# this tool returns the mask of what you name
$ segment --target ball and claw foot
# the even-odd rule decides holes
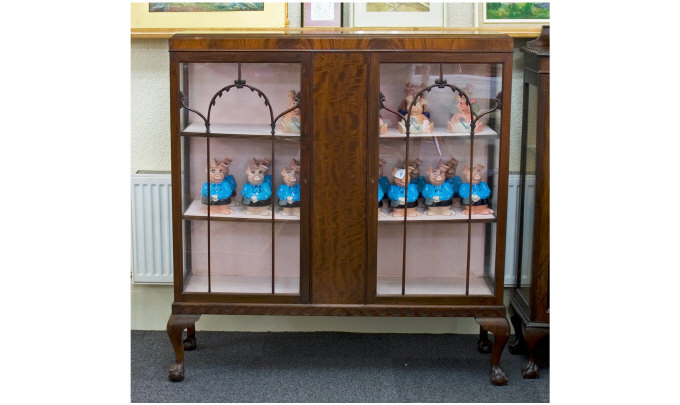
[[[491,353],[493,344],[487,339],[478,339],[477,345],[478,347],[478,351],[483,354],[487,354]]]
[[[514,341],[509,344],[508,345],[508,350],[511,354],[516,355],[522,354],[526,353],[526,352],[523,341],[517,337],[515,337]]]
[[[500,386],[507,384],[508,380],[508,379],[504,371],[498,366],[492,366],[490,377],[491,382],[493,385]]]
[[[170,380],[171,381],[175,382],[179,382],[183,380],[184,378],[184,365],[179,363],[175,363],[170,367],[168,376]]]
[[[539,377],[538,372],[538,366],[535,362],[529,361],[522,368],[522,374],[524,379],[535,379]]]
[[[191,351],[196,349],[196,340],[195,336],[188,336],[183,342],[183,346],[185,351]]]

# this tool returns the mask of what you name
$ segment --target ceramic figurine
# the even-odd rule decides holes
[[[464,166],[463,173],[465,180],[461,185],[458,192],[463,200],[463,214],[468,216],[470,207],[472,214],[492,214],[494,211],[488,208],[491,191],[487,183],[482,181],[482,173],[483,165],[477,164],[471,170],[468,166]],[[471,199],[471,208],[469,205]]]
[[[391,185],[389,190],[388,197],[390,200],[390,204],[393,210],[391,215],[397,217],[404,217],[404,209],[406,209],[406,215],[410,217],[420,216],[416,209],[418,194],[417,186],[410,182],[410,177],[415,167],[410,166],[409,165],[406,169],[395,167],[392,171],[395,184]],[[406,195],[406,191],[408,188],[408,195]]]
[[[422,195],[423,187],[427,184],[427,180],[425,176],[420,175],[420,165],[423,161],[419,159],[416,159],[409,162],[409,166],[412,166],[414,169],[411,174],[411,178],[410,183],[416,185],[420,198]]]
[[[290,167],[284,167],[281,172],[284,184],[280,185],[277,192],[277,196],[279,200],[278,205],[282,207],[281,216],[300,216],[300,186],[299,182],[300,170],[300,162],[294,159],[290,163]]]
[[[379,170],[378,193],[378,217],[383,217],[387,215],[380,209],[383,207],[383,201],[386,195],[389,191],[390,185],[389,181],[387,177],[383,175],[384,169],[385,159],[379,159]]]
[[[452,203],[454,207],[459,208],[461,207],[460,197],[459,193],[459,189],[462,182],[462,179],[458,176],[456,174],[458,162],[455,158],[451,157],[449,161],[445,163],[449,168],[445,174],[446,179],[445,181],[451,184],[454,194],[452,199]]]
[[[261,161],[254,158],[250,161],[249,167],[246,172],[248,183],[243,186],[241,193],[245,209],[244,213],[248,215],[271,215],[271,196],[272,194],[271,177],[268,182],[265,178],[268,167],[264,162],[271,162],[271,159],[266,158]]]
[[[405,84],[405,98],[400,104],[398,108],[398,112],[404,116],[406,116],[408,111],[407,110],[409,102],[407,100],[408,96],[415,97],[415,94],[425,87],[425,83],[418,86],[410,82]],[[430,116],[430,113],[426,102],[423,106],[423,110],[422,112],[429,120]],[[420,100],[424,100],[424,95],[422,95]]]
[[[263,165],[267,167],[267,168],[271,166],[271,161],[273,160],[269,157],[266,157],[261,160],[259,160],[255,159],[256,166],[257,165]],[[268,174],[267,173],[264,177],[264,182],[269,183],[270,187],[272,187],[272,176]]]
[[[299,133],[301,125],[301,113],[299,108],[297,108],[287,113],[280,118],[279,125],[279,131],[286,133]],[[287,109],[292,108],[295,104],[296,91],[291,89],[288,93],[288,100]]]
[[[473,86],[467,86],[465,90],[464,90],[469,97],[470,105],[468,105],[466,99],[459,94],[456,94],[457,103],[456,106],[456,110],[451,117],[447,125],[447,131],[455,133],[470,133],[470,129],[472,118],[472,114],[476,108],[476,100],[472,95]],[[481,120],[476,122],[475,127],[475,132],[479,132],[483,130],[484,124]]]
[[[448,216],[456,214],[451,208],[452,206],[453,189],[451,184],[445,181],[445,173],[450,168],[440,160],[436,169],[428,166],[427,173],[429,183],[424,186],[422,194],[424,199],[424,203],[427,208],[427,215],[443,215]]]
[[[384,175],[384,168],[385,160],[383,159],[379,159],[379,186],[382,190],[384,196],[386,197],[389,192],[389,187],[390,189],[391,184],[387,176]]]
[[[382,135],[387,134],[388,130],[388,125],[383,121],[382,117],[379,116],[379,134]]]
[[[204,211],[207,212],[207,206],[210,205],[210,210],[211,214],[221,214],[226,215],[234,213],[228,205],[232,202],[231,198],[236,190],[236,182],[233,175],[229,175],[229,166],[233,160],[226,158],[221,161],[214,159],[210,160],[210,166],[208,170],[209,178],[209,182],[204,183],[201,192],[202,198],[202,202],[205,206]]]
[[[410,126],[409,130],[411,134],[428,133],[434,133],[434,126],[429,119],[424,113],[427,103],[425,99],[421,97],[411,106]],[[405,121],[400,119],[398,127],[400,133],[405,133],[406,131]],[[408,107],[413,100],[413,96],[409,94],[404,101]]]
[[[381,187],[379,185],[378,188],[378,217],[383,217],[387,215],[380,209],[383,207],[383,200],[385,195]]]

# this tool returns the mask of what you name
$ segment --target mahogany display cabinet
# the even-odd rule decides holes
[[[541,36],[520,49],[524,55],[523,118],[520,182],[520,217],[518,233],[521,241],[518,251],[517,278],[509,309],[516,336],[509,346],[510,353],[517,354],[528,352],[529,360],[522,368],[523,378],[538,378],[538,363],[536,353],[537,343],[549,335],[549,270],[550,230],[549,226],[550,188],[549,140],[550,75],[549,62],[549,26],[543,26]]]
[[[196,348],[195,323],[202,314],[382,316],[403,317],[474,317],[480,326],[479,350],[491,354],[491,382],[500,386],[508,381],[498,361],[510,334],[503,298],[511,82],[513,41],[509,36],[425,32],[421,34],[275,34],[177,35],[169,40],[174,266],[174,300],[167,330],[177,358],[168,375],[173,382],[184,379],[184,351]],[[465,168],[473,179],[466,183]]]

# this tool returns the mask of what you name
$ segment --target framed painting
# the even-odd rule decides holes
[[[132,34],[149,32],[166,33],[170,35],[175,32],[188,31],[213,31],[222,29],[247,28],[284,28],[287,17],[287,3],[259,2],[261,3],[131,3],[131,24]]]
[[[444,27],[444,3],[422,2],[387,3],[371,2],[364,3],[354,3],[352,9],[353,27]]]
[[[475,11],[477,15],[476,20],[478,27],[489,28],[498,30],[511,32],[516,31],[529,31],[538,33],[543,25],[548,25],[550,16],[550,3],[546,2],[538,3],[490,2],[479,3]]]
[[[342,27],[342,3],[332,2],[308,2],[303,3],[302,12],[302,27]]]

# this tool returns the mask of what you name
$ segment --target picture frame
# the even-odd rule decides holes
[[[352,3],[352,25],[355,27],[383,27],[387,28],[406,27],[419,27],[440,28],[444,27],[445,14],[444,11],[444,3],[389,3],[368,2],[364,3]]]
[[[342,3],[338,2],[305,2],[302,6],[302,16],[301,27],[342,27],[343,16],[342,7]]]
[[[261,29],[284,28],[287,20],[287,3],[264,2],[262,11],[203,11],[181,12],[151,12],[149,3],[131,3],[131,35],[136,36],[170,36],[177,32],[204,32],[239,29]]]
[[[525,31],[539,33],[543,25],[549,25],[549,18],[518,18],[509,16],[505,17],[497,15],[491,15],[486,11],[490,11],[490,5],[502,5],[510,7],[515,7],[520,4],[525,5],[535,5],[546,6],[549,16],[549,3],[498,3],[480,2],[475,9],[475,14],[476,26],[482,28],[487,28],[505,32]]]

